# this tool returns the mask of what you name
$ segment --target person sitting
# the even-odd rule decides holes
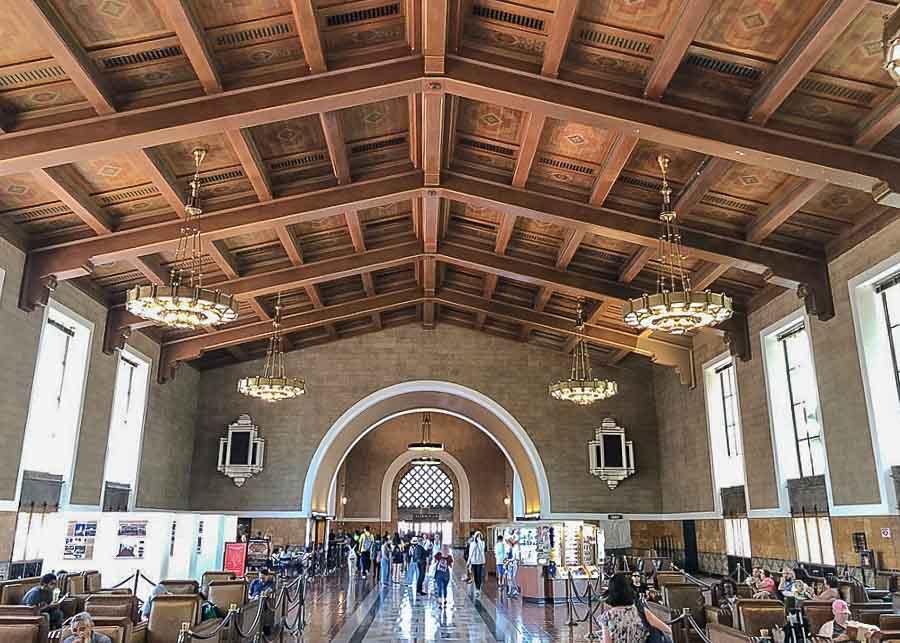
[[[268,591],[274,591],[275,587],[275,583],[271,572],[268,568],[264,567],[258,571],[258,577],[250,584],[249,593],[250,600],[256,599],[264,593]]]
[[[731,609],[737,599],[737,587],[734,581],[729,578],[724,578],[720,584],[720,592],[719,607],[723,609]]]
[[[759,585],[761,582],[763,577],[762,573],[762,569],[758,567],[753,567],[751,574],[745,580],[746,584],[753,590],[753,594],[759,591]]]
[[[814,596],[813,588],[808,585],[802,580],[796,579],[793,585],[793,591],[792,593],[795,600],[811,600]]]
[[[49,614],[50,630],[61,628],[64,616],[57,603],[54,602],[54,593],[57,587],[57,578],[55,574],[51,573],[47,573],[42,576],[40,580],[40,584],[29,590],[22,599],[22,605],[38,607],[41,613]]]
[[[770,599],[775,597],[777,588],[774,580],[769,570],[762,570],[762,578],[757,587],[758,591],[754,594],[753,598],[762,599]]]
[[[144,602],[141,613],[143,619],[148,620],[150,616],[153,601],[155,597],[167,593],[164,589],[163,583],[158,583],[153,588],[147,600]]]
[[[782,593],[793,593],[796,580],[795,575],[793,570],[785,566],[782,571],[782,575],[778,587],[778,591]]]
[[[843,599],[836,599],[832,604],[833,620],[829,621],[822,625],[818,633],[818,636],[830,639],[836,641],[844,641],[851,640],[846,630],[850,615],[849,605]]]
[[[838,590],[839,585],[836,577],[832,575],[828,575],[825,579],[826,586],[824,590],[814,598],[820,601],[834,601],[841,598],[840,594]]]
[[[65,639],[62,643],[112,643],[111,639],[107,636],[98,632],[94,632],[94,624],[91,615],[87,612],[81,612],[72,617],[70,624],[72,634]]]

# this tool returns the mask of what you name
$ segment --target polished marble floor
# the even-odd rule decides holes
[[[405,584],[375,585],[372,580],[351,579],[346,575],[315,580],[309,587],[307,602],[307,626],[301,641],[332,641],[336,643],[382,642],[393,641],[411,642],[440,641],[495,641],[514,643],[528,643],[540,641],[584,641],[589,630],[583,625],[573,628],[566,627],[567,613],[565,605],[537,605],[498,595],[495,578],[489,577],[480,597],[474,598],[471,586],[463,581],[462,570],[457,570],[450,587],[447,604],[441,607],[433,596],[418,596]]]

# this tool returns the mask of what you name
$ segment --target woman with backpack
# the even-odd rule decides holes
[[[472,539],[469,544],[467,561],[468,565],[471,570],[474,583],[474,593],[475,597],[479,597],[484,579],[484,570],[486,557],[485,552],[486,546],[483,535],[481,531],[476,531]]]

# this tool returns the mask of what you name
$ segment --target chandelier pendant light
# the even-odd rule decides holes
[[[443,451],[444,447],[443,443],[432,441],[431,436],[431,423],[430,412],[425,411],[422,416],[422,436],[420,441],[416,442],[412,442],[408,444],[408,449],[414,451],[422,451],[426,452]]]
[[[726,295],[705,290],[700,292],[693,291],[689,275],[683,264],[684,257],[676,213],[671,206],[671,189],[667,181],[667,174],[670,160],[667,156],[659,155],[658,160],[662,173],[662,209],[659,216],[662,230],[659,240],[657,284],[656,294],[646,294],[626,302],[623,309],[625,323],[640,330],[661,331],[676,335],[681,335],[701,328],[714,326],[730,318],[733,313],[732,299]]]
[[[161,325],[174,328],[193,329],[207,327],[236,320],[238,316],[237,303],[231,295],[203,287],[202,256],[200,237],[200,217],[202,210],[200,203],[200,166],[206,154],[205,149],[195,149],[193,153],[195,169],[190,185],[190,196],[185,206],[186,217],[181,228],[174,261],[171,267],[169,285],[148,284],[136,286],[128,291],[126,305],[128,312]]]
[[[258,376],[241,378],[238,383],[238,391],[242,394],[269,402],[275,402],[301,396],[306,393],[305,382],[302,378],[288,377],[285,372],[283,344],[281,333],[281,293],[279,293],[276,303],[273,319],[273,332],[269,340],[263,372]]]
[[[553,398],[584,406],[612,397],[618,392],[616,381],[593,378],[587,344],[583,337],[584,323],[582,302],[578,302],[576,327],[579,337],[573,355],[573,362],[569,378],[549,385],[549,393]]]

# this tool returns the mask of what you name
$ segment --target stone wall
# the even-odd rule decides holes
[[[620,395],[593,407],[583,408],[550,399],[547,388],[549,381],[569,373],[570,358],[559,353],[443,323],[431,331],[412,324],[286,354],[288,371],[306,377],[309,392],[299,401],[270,405],[240,396],[235,390],[238,378],[261,367],[257,361],[207,371],[202,374],[199,418],[194,453],[191,502],[194,509],[232,511],[299,510],[307,467],[321,439],[337,418],[356,402],[383,387],[414,380],[443,380],[469,387],[493,399],[514,416],[532,438],[548,475],[553,512],[656,512],[660,511],[656,419],[651,366],[645,361],[629,359],[624,367],[594,369],[597,377],[614,377],[619,383]],[[238,490],[215,470],[219,436],[240,413],[250,413],[267,441],[265,471]],[[613,492],[588,472],[587,443],[604,416],[616,417],[634,441],[638,473]]]
[[[505,520],[508,516],[508,509],[503,502],[504,497],[512,497],[511,486],[507,485],[509,466],[505,457],[495,443],[482,431],[465,421],[445,414],[431,413],[432,439],[444,443],[445,451],[459,461],[466,472],[471,490],[470,505],[472,517]],[[381,425],[358,442],[347,456],[338,478],[346,483],[348,501],[342,512],[342,518],[379,518],[382,483],[388,468],[395,459],[407,451],[407,443],[421,439],[421,414],[410,414],[397,417]],[[343,492],[338,488],[339,497]]]
[[[199,375],[190,365],[181,369],[178,387],[157,385],[155,378],[155,368],[160,346],[138,332],[131,340],[135,349],[153,360],[149,399],[144,431],[144,447],[141,459],[137,503],[140,507],[164,509],[186,509],[188,504],[195,418]],[[4,419],[0,426],[0,440],[4,446],[0,453],[0,500],[14,500],[43,315],[41,308],[27,314],[18,308],[18,293],[24,262],[24,254],[0,239],[0,267],[7,272],[0,302],[0,353],[4,361],[4,368],[0,370],[0,413]],[[55,300],[93,324],[93,331],[71,495],[72,504],[99,506],[109,427],[117,359],[101,351],[106,318],[106,307],[89,297],[69,283],[62,283],[53,295]]]

